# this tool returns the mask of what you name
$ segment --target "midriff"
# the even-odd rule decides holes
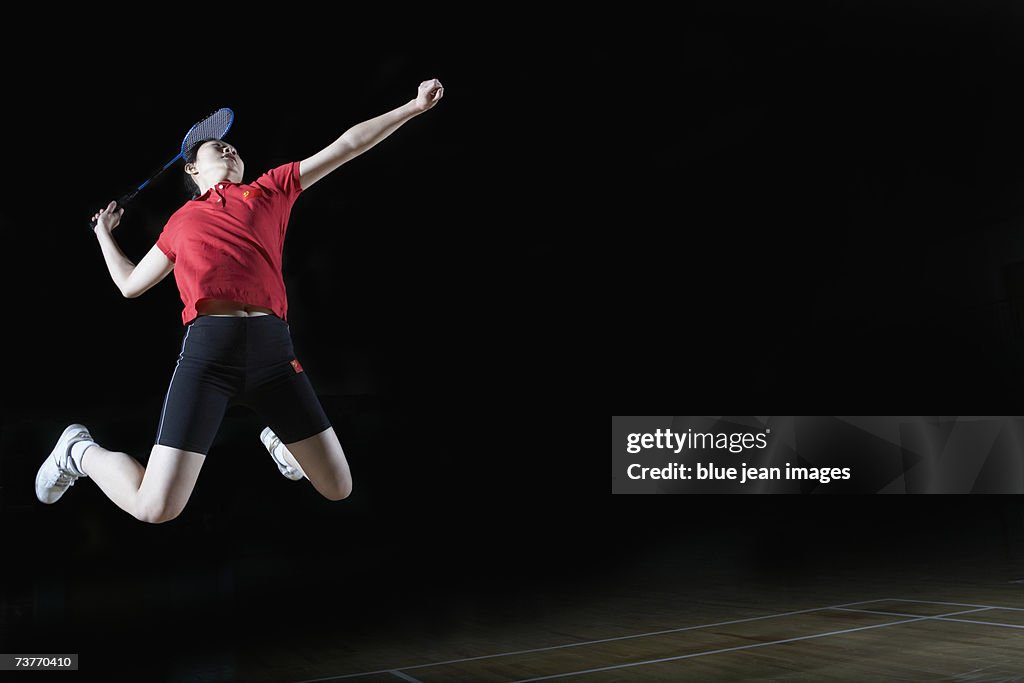
[[[241,302],[225,300],[203,299],[196,304],[197,315],[241,317],[252,316],[273,315],[273,311],[270,309]]]

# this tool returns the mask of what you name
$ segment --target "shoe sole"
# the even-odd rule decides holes
[[[61,444],[67,440],[72,433],[79,431],[88,431],[82,424],[71,424],[62,433],[48,457],[52,461],[59,466],[59,461],[56,459],[60,449]],[[40,484],[40,478],[43,472],[43,468],[41,466],[35,479],[35,484],[38,498],[38,492]],[[60,496],[46,504],[51,504],[57,502],[64,492],[62,492]],[[66,442],[64,447],[67,448]]]

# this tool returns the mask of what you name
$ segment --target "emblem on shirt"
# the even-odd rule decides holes
[[[295,373],[299,373],[303,372],[303,368],[297,359],[292,359],[290,363]]]
[[[254,199],[261,196],[263,194],[259,188],[250,188],[243,191],[242,195],[243,199],[247,200]]]

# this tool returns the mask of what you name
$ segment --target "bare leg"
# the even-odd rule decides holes
[[[145,474],[145,469],[137,460],[123,452],[113,452],[94,444],[85,451],[81,461],[82,469],[118,507],[135,516],[137,495]]]
[[[348,463],[334,429],[329,428],[323,432],[303,440],[285,445],[281,452],[282,456],[290,465],[299,469],[321,495],[331,500],[340,500],[346,498],[352,491],[352,480]]]
[[[205,458],[203,454],[157,445],[153,447],[147,467],[143,467],[137,460],[122,452],[112,452],[97,445],[87,448],[81,461],[83,470],[115,504],[141,521],[160,523],[174,519],[182,511],[190,496]]]

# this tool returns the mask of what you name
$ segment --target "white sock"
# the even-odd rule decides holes
[[[74,443],[70,450],[70,457],[73,462],[74,467],[80,472],[84,473],[83,464],[83,460],[88,448],[97,445],[93,440],[82,440]]]

